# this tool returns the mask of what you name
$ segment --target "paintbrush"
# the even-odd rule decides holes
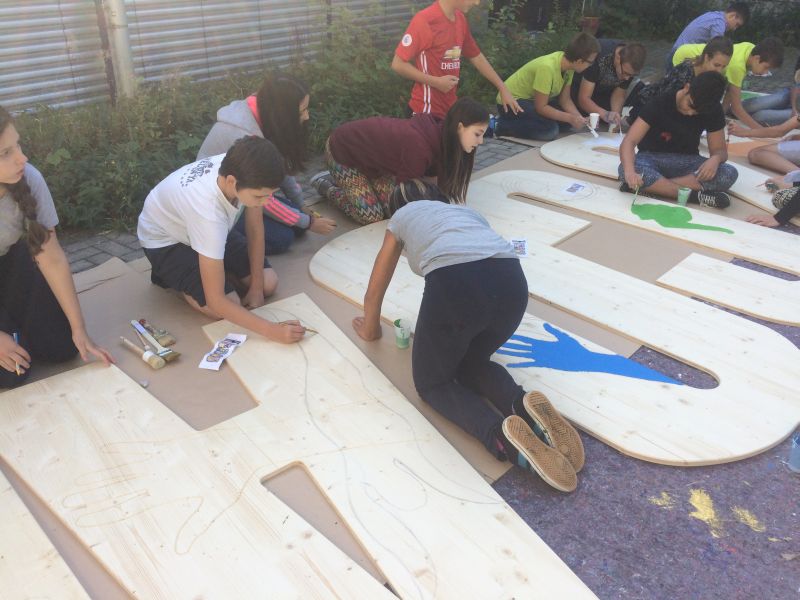
[[[170,362],[176,359],[180,356],[180,353],[172,349],[163,347],[156,339],[152,337],[148,331],[141,325],[138,320],[131,320],[130,322],[133,328],[146,340],[148,344],[159,357],[163,358],[166,362]]]
[[[137,355],[153,369],[159,369],[165,366],[166,362],[162,357],[155,354],[149,350],[144,350],[123,336],[120,336],[120,342],[127,348]]]

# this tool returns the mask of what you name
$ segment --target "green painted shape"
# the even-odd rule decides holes
[[[692,216],[690,211],[684,207],[680,206],[657,205],[651,204],[633,204],[630,210],[642,220],[653,220],[663,227],[667,228],[696,229],[722,232],[730,234],[735,234],[732,230],[725,228],[692,223]]]

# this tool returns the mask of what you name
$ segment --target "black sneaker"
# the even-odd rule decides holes
[[[727,208],[730,204],[730,198],[728,194],[723,192],[692,191],[689,199],[703,206],[721,209]]]
[[[778,209],[782,209],[794,198],[795,194],[800,193],[800,189],[796,187],[778,190],[773,196],[772,201],[773,205]]]
[[[329,171],[323,171],[314,175],[309,181],[310,185],[318,192],[318,194],[324,198],[328,198],[328,193],[330,189],[335,187],[335,184]]]

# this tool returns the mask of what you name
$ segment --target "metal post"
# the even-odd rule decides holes
[[[129,97],[134,95],[136,88],[136,82],[133,65],[127,18],[124,0],[103,0],[103,4],[107,22],[117,91],[119,95]]]

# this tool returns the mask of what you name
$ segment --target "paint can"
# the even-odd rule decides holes
[[[687,187],[680,187],[678,191],[677,201],[680,206],[686,206],[687,202],[688,202],[691,191],[691,189]]]
[[[599,113],[590,113],[589,116],[589,125],[592,129],[596,129],[599,123]]]
[[[788,464],[788,468],[795,473],[800,473],[800,433],[796,433],[792,438],[792,442],[790,452]]]
[[[397,319],[393,322],[395,330],[395,339],[397,347],[405,349],[409,347],[411,328],[410,323],[405,319]]]

